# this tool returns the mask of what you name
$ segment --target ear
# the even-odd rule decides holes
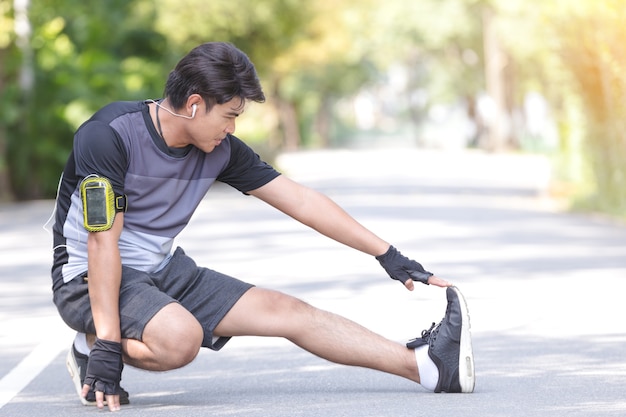
[[[188,112],[187,114],[191,113],[191,118],[195,117],[196,113],[204,102],[203,97],[198,94],[193,94],[188,97],[186,104],[185,111]]]

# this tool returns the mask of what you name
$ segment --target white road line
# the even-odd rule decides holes
[[[69,348],[74,334],[71,330],[65,328],[53,333],[42,342],[15,367],[0,380],[0,409],[13,399],[17,395],[49,365],[60,353]]]

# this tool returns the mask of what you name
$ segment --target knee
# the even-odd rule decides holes
[[[282,318],[287,318],[294,317],[299,314],[311,314],[315,309],[309,304],[301,300],[290,295],[275,291],[268,291],[266,306],[269,312],[274,314]]]
[[[171,370],[183,367],[192,362],[196,357],[201,347],[202,337],[202,332],[193,334],[187,333],[174,338],[162,349],[159,361],[162,365],[164,370]]]
[[[157,370],[163,371],[176,369],[185,366],[194,360],[197,355],[202,344],[204,333],[202,327],[195,317],[185,310],[184,313],[177,311],[173,314],[163,315],[157,318],[151,322],[144,333],[144,341],[154,356],[154,360]]]
[[[259,316],[262,320],[262,326],[266,327],[271,336],[280,336],[289,339],[296,337],[309,330],[313,324],[319,310],[304,301],[292,296],[279,292],[269,292],[265,305],[265,310],[261,309]]]
[[[254,287],[245,293],[214,330],[216,335],[225,336],[259,336],[292,338],[301,334],[308,326],[317,311],[306,302],[280,292]]]

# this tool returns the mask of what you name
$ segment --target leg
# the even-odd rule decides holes
[[[147,370],[158,371],[172,370],[187,365],[195,358],[200,348],[203,337],[203,331],[200,324],[191,313],[177,303],[170,303],[161,309],[147,324],[143,333],[143,340],[125,339],[122,342],[125,362],[132,366]]]
[[[215,329],[215,335],[224,336],[274,336],[286,338],[302,348],[320,357],[336,363],[369,368],[397,375],[419,382],[419,375],[413,351],[398,343],[393,342],[343,317],[313,307],[306,303],[288,295],[255,287],[246,292],[233,307]]]

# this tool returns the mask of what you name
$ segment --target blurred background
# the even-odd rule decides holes
[[[577,208],[626,219],[626,0],[311,0],[0,0],[0,202],[53,198],[62,168],[71,148],[73,131],[96,110],[111,101],[161,98],[167,74],[184,54],[201,42],[230,41],[248,54],[257,67],[268,101],[263,105],[252,103],[238,122],[236,134],[254,147],[269,162],[280,153],[306,149],[406,147],[455,151],[469,149],[485,153],[540,153],[553,163],[552,193]]]

